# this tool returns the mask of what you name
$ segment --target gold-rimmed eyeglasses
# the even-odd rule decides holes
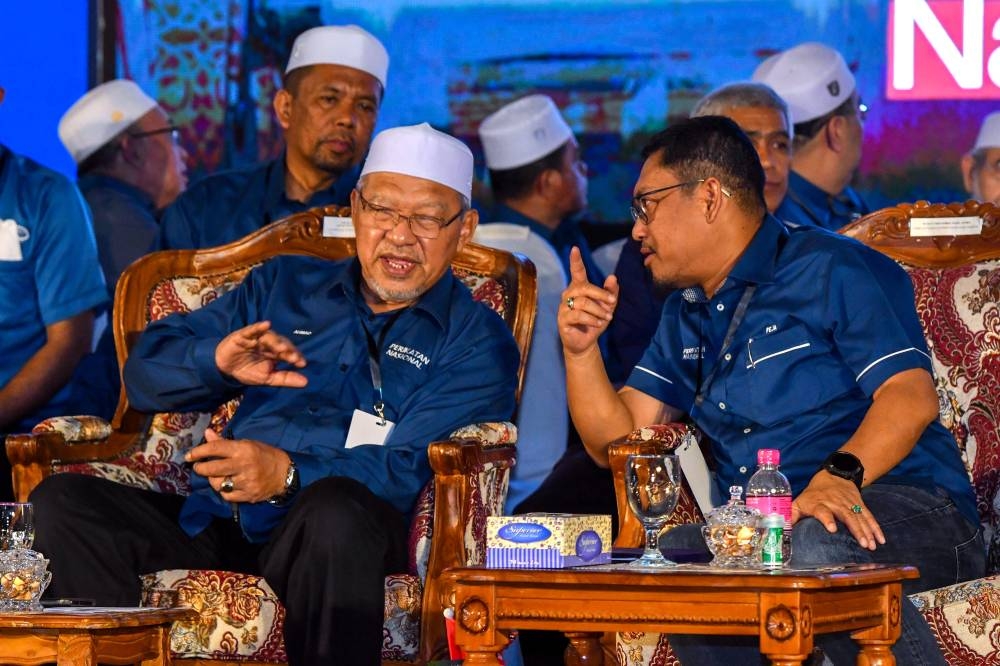
[[[442,229],[448,226],[458,219],[466,212],[465,207],[446,220],[434,216],[424,215],[405,215],[394,209],[375,204],[367,200],[359,190],[355,189],[363,209],[367,211],[369,220],[375,228],[384,231],[389,231],[393,229],[402,221],[406,221],[414,236],[430,240],[438,237]]]
[[[635,195],[629,208],[629,211],[634,223],[636,222],[648,225],[650,221],[649,217],[652,212],[655,205],[668,196],[665,194],[657,199],[648,199],[652,195],[668,192],[677,188],[703,183],[707,179],[697,179],[647,191]],[[726,188],[722,186],[721,190],[724,196],[728,198],[731,197],[731,192]]]

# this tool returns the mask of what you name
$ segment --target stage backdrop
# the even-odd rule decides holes
[[[984,0],[765,0],[683,2],[600,0],[368,0],[356,3],[297,0],[134,0],[118,3],[116,39],[119,76],[131,77],[158,97],[180,127],[196,172],[204,173],[277,155],[282,141],[269,105],[295,34],[315,25],[356,23],[377,35],[388,46],[391,62],[379,128],[426,121],[463,139],[475,150],[481,178],[485,175],[475,128],[484,116],[504,103],[533,91],[552,95],[579,137],[591,172],[591,219],[624,223],[641,147],[650,134],[687,114],[697,98],[722,83],[748,78],[758,63],[771,54],[805,40],[819,40],[841,50],[857,77],[863,101],[870,107],[857,185],[873,207],[914,199],[950,200],[963,198],[957,161],[973,142],[981,117],[998,107],[988,76],[978,98],[957,102],[947,90],[927,93],[921,74],[927,67],[928,33],[938,41],[929,46],[948,53],[948,39],[954,48],[949,66],[987,70],[986,62],[997,45],[991,30],[1000,2],[985,2],[985,17],[978,18],[979,52],[971,31],[963,37],[962,11],[984,6]],[[915,63],[918,85],[901,92],[891,87],[903,80],[888,75],[891,30]],[[896,66],[907,64],[907,53],[896,50]]]

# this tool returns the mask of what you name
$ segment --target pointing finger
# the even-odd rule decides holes
[[[570,273],[571,283],[585,283],[589,282],[579,247],[573,246],[570,253]]]

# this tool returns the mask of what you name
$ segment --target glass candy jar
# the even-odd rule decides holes
[[[27,549],[0,550],[0,612],[22,611],[40,611],[42,607],[39,600],[51,580],[51,573],[47,569],[48,561],[41,553]]]
[[[714,556],[711,565],[720,567],[749,568],[758,567],[762,533],[759,527],[760,514],[757,509],[746,506],[741,498],[742,489],[738,484],[730,487],[730,499],[728,503],[711,511],[706,520],[706,526],[702,528],[706,544]]]

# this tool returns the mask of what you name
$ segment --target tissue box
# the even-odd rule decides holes
[[[607,515],[588,515],[549,513],[534,513],[516,516],[492,516],[487,518],[487,541],[486,566],[493,568],[561,568],[574,566],[611,563],[611,517]]]

